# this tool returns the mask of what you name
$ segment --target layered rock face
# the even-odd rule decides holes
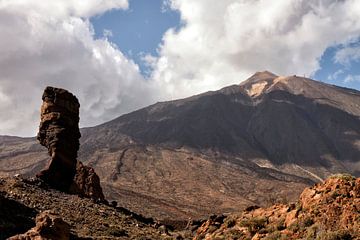
[[[37,176],[38,177],[53,187],[59,190],[76,194],[81,196],[88,197],[98,200],[104,200],[104,196],[100,184],[100,180],[93,168],[85,166],[80,162],[77,161],[77,153],[79,149],[79,139],[81,136],[79,129],[79,111],[80,105],[78,99],[71,93],[63,89],[51,87],[47,87],[44,92],[42,97],[43,103],[41,107],[41,121],[37,138],[43,146],[47,147],[51,160],[46,169],[42,170]]]
[[[63,89],[47,87],[44,92],[42,97],[43,103],[41,107],[41,121],[37,138],[43,146],[47,147],[51,160],[47,168],[40,172],[37,176],[55,188],[64,191],[68,190],[72,182],[76,172],[76,164],[77,152],[79,148],[79,143],[80,133],[78,125],[79,121],[79,111],[80,105],[78,99],[71,93]]]

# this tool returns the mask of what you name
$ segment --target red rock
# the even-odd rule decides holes
[[[88,166],[83,166],[82,162],[78,161],[76,171],[76,175],[75,175],[73,183],[70,188],[70,193],[77,194],[80,196],[92,198],[92,199],[101,201],[105,200],[100,183],[100,179],[93,168]]]
[[[79,143],[80,133],[78,125],[79,121],[79,109],[80,105],[78,100],[74,95],[67,91],[59,88],[47,87],[44,91],[42,98],[43,102],[41,109],[41,120],[39,128],[39,132],[37,138],[43,146],[47,147],[51,159],[46,169],[40,172],[37,176],[53,187],[63,191],[67,191],[72,183],[76,170],[76,164],[77,152],[79,148]]]
[[[70,226],[66,222],[62,220],[60,216],[49,211],[45,211],[41,213],[36,217],[36,226],[25,233],[13,236],[8,239],[11,240],[51,240],[49,239],[56,240],[66,240],[70,239]]]
[[[47,147],[51,159],[46,169],[42,170],[37,176],[53,187],[59,190],[76,194],[81,196],[103,201],[104,197],[100,184],[100,180],[93,168],[85,166],[77,160],[77,153],[79,149],[79,139],[81,135],[79,129],[79,111],[80,105],[78,100],[74,95],[67,91],[59,88],[47,87],[44,91],[42,98],[43,102],[41,109],[41,121],[37,138],[43,146]]]

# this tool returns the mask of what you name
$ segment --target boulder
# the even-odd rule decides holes
[[[45,211],[36,216],[36,226],[25,233],[13,236],[8,239],[11,240],[66,240],[70,240],[70,226],[66,222],[62,220],[60,216],[56,214],[49,211]]]
[[[100,179],[93,168],[88,166],[84,166],[79,160],[76,167],[76,172],[73,183],[72,184],[70,188],[70,193],[76,194],[83,197],[88,197],[98,201],[103,201],[105,200],[100,183]]]

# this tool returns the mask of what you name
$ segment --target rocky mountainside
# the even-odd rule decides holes
[[[180,100],[158,103],[128,114],[98,126],[81,130],[79,160],[93,167],[100,177],[102,186],[107,199],[116,199],[120,205],[145,215],[165,219],[183,219],[203,217],[213,213],[231,212],[254,204],[263,206],[296,199],[303,188],[321,180],[335,172],[348,172],[356,176],[360,176],[360,92],[330,85],[297,76],[280,77],[268,72],[259,72],[240,84]],[[0,137],[0,176],[10,176],[18,173],[28,176],[35,174],[46,165],[47,154],[33,138],[24,139],[13,137]]]
[[[265,209],[254,206],[250,207],[240,214],[234,214],[226,217],[222,216],[214,216],[203,224],[198,230],[194,240],[207,239],[253,239],[251,240],[264,239],[268,240],[277,239],[304,239],[333,240],[360,239],[360,178],[356,179],[349,175],[335,175],[322,183],[305,189],[296,203],[284,204],[277,204]]]

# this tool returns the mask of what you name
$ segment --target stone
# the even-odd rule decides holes
[[[70,240],[70,226],[58,215],[47,210],[37,215],[36,220],[36,226],[25,233],[13,236],[8,239],[10,240],[48,240],[52,239],[61,240]]]
[[[37,137],[40,143],[47,148],[51,159],[46,169],[42,170],[37,176],[51,186],[62,191],[67,191],[71,185],[76,172],[77,156],[77,152],[79,149],[79,139],[81,135],[79,129],[79,111],[80,105],[78,99],[72,94],[66,90],[52,87],[46,87],[42,97],[43,103],[41,107],[41,120]]]
[[[85,166],[79,161],[77,161],[77,153],[79,149],[79,139],[81,136],[79,128],[79,111],[80,105],[78,99],[71,93],[63,89],[51,87],[46,87],[42,97],[43,103],[41,107],[41,121],[37,138],[41,144],[47,148],[51,159],[47,167],[36,175],[50,186],[64,192],[68,192],[74,194],[84,197],[88,197],[98,201],[103,201],[105,200],[100,183],[100,179],[92,167]]]
[[[93,168],[88,166],[83,165],[82,162],[78,161],[77,163],[75,176],[69,192],[75,194],[79,195],[79,196],[91,198],[97,201],[104,201],[105,199],[100,183],[100,179]]]

